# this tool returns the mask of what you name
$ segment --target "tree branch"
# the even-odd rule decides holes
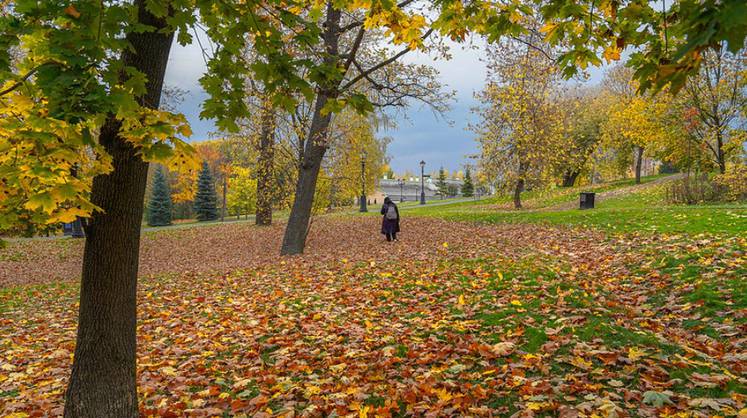
[[[362,72],[340,88],[339,91],[344,91],[355,85],[359,81],[374,72],[394,62],[398,59],[406,54],[412,50],[408,46],[400,52],[385,60]],[[428,37],[434,32],[434,28],[430,28],[421,38],[421,40],[425,40]]]

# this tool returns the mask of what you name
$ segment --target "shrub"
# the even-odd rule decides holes
[[[711,177],[707,174],[702,174],[686,175],[681,179],[675,180],[667,187],[666,194],[667,201],[671,203],[677,203],[694,204],[707,202],[738,201],[747,201],[747,166],[743,165],[736,165],[727,170],[726,174],[721,174]]]
[[[714,182],[719,188],[723,189],[723,196],[724,200],[733,201],[742,201],[747,200],[747,165],[743,164],[739,164],[729,168],[726,173],[718,175],[714,178]]]
[[[685,177],[671,182],[666,191],[666,198],[669,203],[678,203],[693,204],[718,201],[722,193],[717,185],[710,180],[707,174],[696,174],[692,175],[688,174]]]

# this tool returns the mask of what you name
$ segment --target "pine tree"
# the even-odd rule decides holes
[[[445,171],[443,167],[442,166],[439,170],[437,185],[438,191],[442,198],[447,195],[448,195],[448,186],[446,182],[446,175]]]
[[[219,214],[217,207],[217,196],[215,190],[213,177],[207,162],[205,160],[202,170],[199,175],[198,179],[197,190],[194,201],[194,211],[198,221],[210,221],[218,219]]]
[[[162,226],[171,225],[172,221],[172,201],[168,183],[165,175],[161,166],[157,166],[153,180],[152,194],[147,207],[147,222],[149,226]]]
[[[464,178],[464,182],[461,189],[462,195],[465,197],[472,197],[474,194],[474,187],[472,183],[470,170],[468,166],[465,171]]]

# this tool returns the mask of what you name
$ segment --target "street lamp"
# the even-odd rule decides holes
[[[421,170],[421,189],[420,202],[421,206],[426,204],[425,198],[424,185],[424,168],[426,164],[425,161],[421,160],[420,164]]]
[[[404,201],[403,188],[404,190],[405,180],[403,179],[399,179],[398,182],[399,187],[400,185],[401,194],[400,198],[400,202],[402,202]]]
[[[366,204],[365,180],[365,167],[366,153],[364,149],[360,154],[361,162],[361,184],[362,190],[360,198],[360,207],[359,212],[368,212]]]

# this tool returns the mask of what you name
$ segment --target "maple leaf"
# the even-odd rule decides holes
[[[647,391],[643,393],[643,402],[647,404],[651,405],[655,407],[661,407],[665,404],[673,404],[670,398],[671,392]]]
[[[499,356],[506,356],[512,353],[515,349],[515,343],[511,342],[501,342],[491,346],[491,351],[495,354]]]

